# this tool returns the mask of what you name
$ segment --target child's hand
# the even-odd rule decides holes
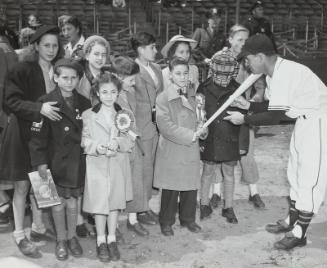
[[[118,145],[119,145],[116,139],[112,139],[109,143],[107,149],[108,147],[108,150],[114,151],[114,152],[118,150]]]
[[[99,144],[97,147],[97,153],[100,154],[106,154],[107,150],[107,147],[103,145]]]
[[[48,176],[47,175],[47,170],[48,166],[45,164],[41,165],[39,165],[37,169],[38,169],[38,172],[40,176],[43,180],[47,180]]]
[[[193,141],[196,141],[199,137],[203,137],[206,136],[208,130],[206,129],[208,128],[203,128],[202,126],[198,128],[196,132],[195,132],[193,137]]]

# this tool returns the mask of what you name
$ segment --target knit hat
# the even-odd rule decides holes
[[[212,74],[212,77],[215,84],[225,87],[228,86],[228,85],[232,78],[236,78],[238,74],[239,68],[239,64],[230,49],[226,48],[224,48],[224,49],[218,52],[213,56],[211,60],[210,67],[209,67]]]
[[[102,44],[106,47],[108,55],[110,54],[110,45],[108,41],[104,38],[100,36],[96,35],[93,35],[89,37],[85,40],[83,47],[83,51],[85,56],[90,50],[90,44],[91,46],[94,42],[98,42]]]

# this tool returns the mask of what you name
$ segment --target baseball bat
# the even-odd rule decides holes
[[[206,121],[202,127],[205,128],[209,126],[225,109],[229,107],[232,102],[249,88],[254,82],[260,78],[262,74],[251,74],[236,90],[218,110]]]

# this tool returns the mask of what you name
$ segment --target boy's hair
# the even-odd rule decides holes
[[[169,59],[173,58],[177,48],[179,44],[184,44],[188,45],[190,54],[192,49],[190,43],[188,42],[182,41],[178,41],[174,43],[170,48],[167,53],[167,55],[168,59]]]
[[[66,24],[70,24],[74,26],[74,27],[79,29],[78,35],[81,36],[82,34],[83,28],[82,24],[76,16],[70,16],[70,17],[66,19],[68,20],[64,20],[61,26],[61,28]]]
[[[184,59],[180,57],[173,57],[172,60],[169,61],[169,70],[172,71],[173,71],[174,68],[179,65],[183,65],[187,66],[188,70],[189,68],[188,61],[187,61]]]
[[[96,77],[95,82],[92,88],[92,89],[94,96],[97,96],[96,92],[97,93],[99,93],[100,88],[102,84],[111,83],[113,83],[117,88],[119,93],[121,89],[121,80],[116,76],[110,73],[106,72],[104,72]]]
[[[142,46],[146,46],[155,43],[156,41],[155,37],[151,34],[146,32],[140,32],[138,33],[132,37],[130,41],[132,49],[136,52],[137,52],[138,47]]]
[[[140,69],[139,65],[131,58],[127,56],[116,56],[115,58],[114,56],[111,60],[113,71],[115,73],[119,76],[130,76],[139,73]]]

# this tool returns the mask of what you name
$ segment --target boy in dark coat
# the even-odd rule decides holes
[[[216,168],[221,168],[224,179],[224,192],[225,204],[221,214],[228,219],[226,220],[231,223],[236,223],[238,222],[233,209],[234,177],[234,168],[237,162],[240,158],[239,151],[239,132],[240,128],[230,123],[223,120],[226,112],[223,112],[209,127],[209,134],[204,143],[204,149],[200,157],[204,161],[201,183],[201,195],[200,218],[202,219],[210,215],[212,211],[208,199],[210,185],[215,177]],[[239,85],[235,80],[239,70],[239,66],[237,61],[230,50],[226,48],[215,54],[210,65],[212,76],[199,86],[198,92],[204,94],[205,98],[205,107],[207,118],[211,117],[238,87]]]
[[[57,237],[57,242],[55,253],[58,260],[64,260],[68,258],[68,248],[73,256],[82,256],[82,249],[76,237],[77,211],[77,198],[82,194],[83,190],[85,175],[85,156],[81,147],[82,120],[81,116],[82,112],[91,107],[90,101],[76,92],[75,88],[82,74],[82,68],[77,62],[67,59],[61,59],[54,65],[54,80],[57,85],[56,89],[48,94],[40,98],[40,102],[56,102],[62,119],[58,121],[52,121],[45,117],[39,122],[34,122],[32,128],[32,138],[29,144],[31,157],[32,166],[36,168],[42,178],[47,178],[47,168],[49,167],[52,173],[55,184],[62,203],[59,205],[52,207],[52,211]],[[67,219],[67,227],[65,221],[65,215]]]

